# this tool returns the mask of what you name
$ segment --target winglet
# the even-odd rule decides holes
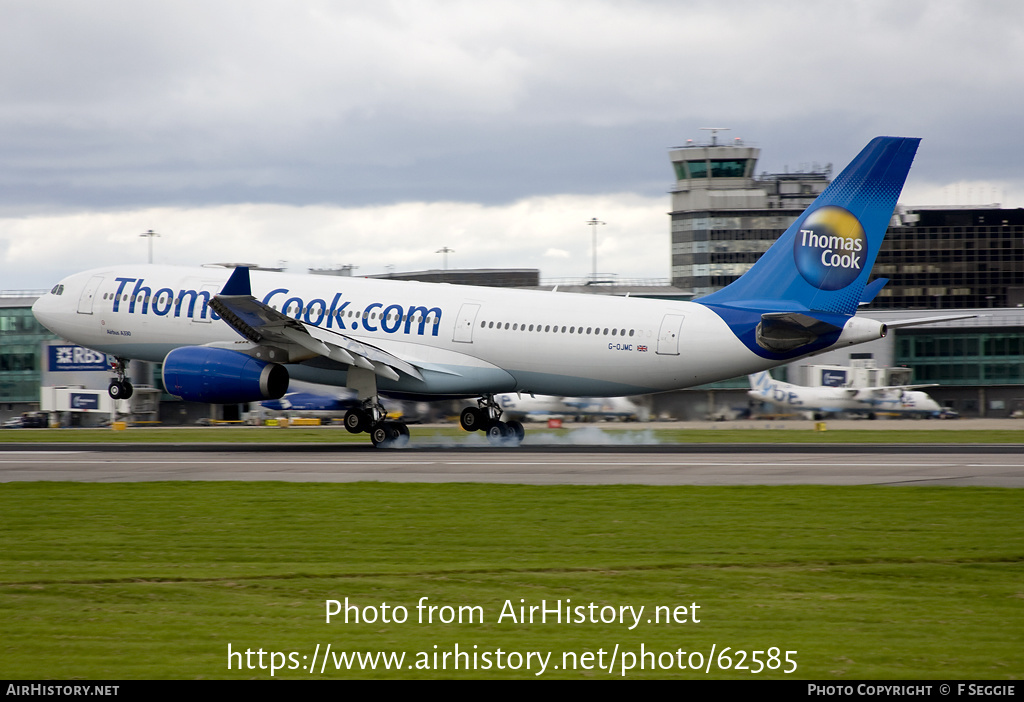
[[[240,266],[235,268],[219,295],[234,296],[238,295],[247,296],[251,296],[251,287],[248,267]]]

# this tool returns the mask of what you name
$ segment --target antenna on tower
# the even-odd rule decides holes
[[[730,128],[714,127],[715,128],[706,127],[700,129],[706,131],[711,131],[711,146],[717,146],[717,132],[722,131],[727,131],[731,130]]]

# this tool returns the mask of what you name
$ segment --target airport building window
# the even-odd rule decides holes
[[[713,178],[742,178],[748,175],[747,171],[750,167],[750,159],[712,159],[709,161],[699,160],[673,162],[677,180],[701,179],[709,176]]]
[[[740,178],[744,176],[746,171],[747,161],[742,159],[738,160],[728,159],[716,159],[711,161],[711,173],[713,178],[722,177]]]
[[[982,382],[988,384],[1020,384],[1024,378],[1024,328],[1018,332],[1001,332],[973,330],[940,332],[903,332],[898,338],[895,361],[897,365],[905,365],[914,369],[914,382],[932,382],[944,385],[972,385]]]
[[[30,307],[0,307],[0,396],[7,402],[38,402],[42,368],[42,341],[57,338],[41,325],[32,315]]]

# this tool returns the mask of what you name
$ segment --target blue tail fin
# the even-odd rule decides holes
[[[746,274],[728,286],[696,301],[709,306],[765,312],[809,312],[818,320],[854,314],[865,290],[869,275],[920,141],[916,138],[876,137],[860,153],[754,265]]]

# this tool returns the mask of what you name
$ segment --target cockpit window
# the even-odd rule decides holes
[[[57,284],[51,289],[50,294],[58,295],[62,295],[64,291],[64,284]]]

